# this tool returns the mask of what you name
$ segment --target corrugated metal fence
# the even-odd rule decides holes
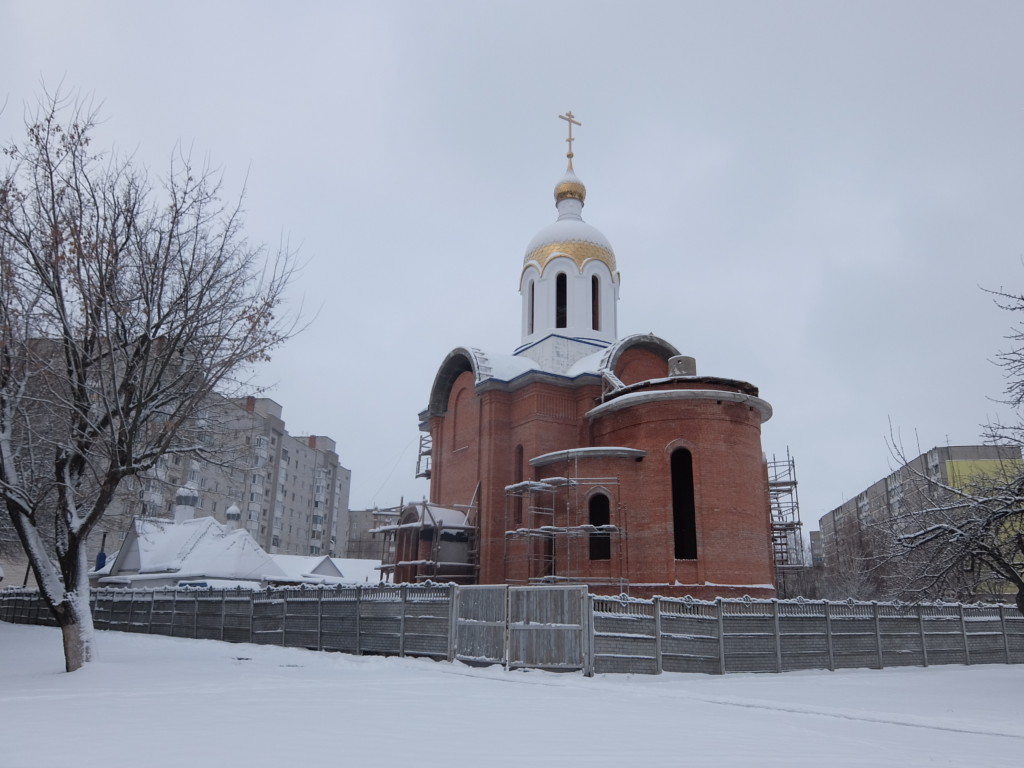
[[[249,642],[361,654],[407,655],[513,667],[656,674],[665,671],[715,673],[942,664],[1024,663],[1024,618],[1012,606],[996,605],[863,603],[791,600],[720,599],[712,602],[663,598],[647,600],[589,595],[583,586],[498,586],[412,585],[389,587],[288,588],[259,591],[202,589],[174,590],[100,589],[91,593],[96,628],[235,642]],[[0,592],[0,620],[18,623],[55,624],[35,590],[4,590]]]

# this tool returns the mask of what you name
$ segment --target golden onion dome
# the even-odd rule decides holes
[[[588,261],[596,259],[604,263],[612,274],[616,276],[616,264],[614,252],[609,242],[599,230],[583,221],[581,214],[586,194],[586,188],[573,171],[571,161],[564,177],[556,184],[554,192],[556,207],[559,213],[557,221],[540,230],[527,247],[524,259],[524,269],[533,263],[541,273],[551,260],[559,256],[564,256],[573,260],[581,272]]]
[[[566,174],[556,185],[554,192],[556,204],[561,201],[567,199],[571,199],[578,200],[581,204],[585,202],[586,192],[585,186],[573,172],[570,164],[570,167]]]

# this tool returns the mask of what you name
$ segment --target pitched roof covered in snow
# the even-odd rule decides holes
[[[380,533],[388,531],[394,531],[404,528],[434,528],[461,529],[474,527],[468,523],[468,515],[462,511],[446,508],[426,502],[408,503],[400,516],[398,524],[381,526],[371,529],[370,533]]]
[[[271,558],[281,569],[289,581],[326,584],[343,583],[341,571],[333,560],[327,556],[305,556],[281,554],[271,554]]]
[[[261,581],[285,579],[285,573],[245,530],[230,530],[210,516],[181,522],[137,518],[130,529],[106,576],[99,576],[99,585],[119,585],[162,586],[184,580],[194,581],[199,580]]]
[[[382,580],[380,568],[382,564],[381,560],[374,559],[332,558],[332,562],[337,566],[342,573],[342,579],[344,584],[365,584],[374,585],[379,584]]]

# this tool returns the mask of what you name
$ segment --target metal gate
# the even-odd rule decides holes
[[[589,630],[586,587],[581,585],[512,587],[483,585],[458,587],[455,611],[455,658],[467,663],[502,664],[510,668],[535,668],[590,671]]]

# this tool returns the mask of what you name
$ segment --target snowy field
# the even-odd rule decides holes
[[[58,629],[0,623],[0,768],[88,768],[118,764],[150,768],[279,768],[295,765],[492,768],[496,766],[873,766],[1020,766],[1024,749],[1024,724],[1019,707],[1024,695],[1024,666],[942,667],[752,675],[596,676],[482,669],[423,660],[350,656],[271,647],[98,632],[100,660],[73,674],[64,674]]]

